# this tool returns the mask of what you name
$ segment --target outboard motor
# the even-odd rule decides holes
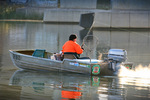
[[[123,49],[110,49],[108,53],[108,55],[109,67],[108,68],[113,71],[116,71],[117,69],[117,65],[121,63],[126,61],[127,57],[126,58],[127,54],[127,51]]]

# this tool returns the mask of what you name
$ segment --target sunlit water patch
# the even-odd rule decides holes
[[[149,87],[150,85],[150,64],[149,66],[145,66],[139,65],[137,66],[136,66],[134,70],[130,70],[125,68],[125,67],[122,66],[119,72],[118,76],[122,78],[120,78],[120,83],[123,84],[131,85]]]

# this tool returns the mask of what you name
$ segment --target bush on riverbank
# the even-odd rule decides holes
[[[27,19],[42,20],[43,18],[43,17],[35,13],[35,14],[30,15],[26,15],[25,12],[16,12],[17,9],[25,7],[22,5],[20,5],[16,4],[18,5],[14,4],[2,4],[4,5],[0,5],[0,19]]]

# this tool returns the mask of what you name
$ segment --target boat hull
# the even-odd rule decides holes
[[[10,55],[13,62],[16,67],[23,69],[34,70],[47,71],[51,71],[68,72],[79,73],[93,75],[113,75],[114,71],[108,69],[108,64],[109,66],[108,62],[102,62],[104,61],[91,63],[91,61],[87,61],[75,59],[65,59],[62,61],[54,60],[46,58],[35,57],[31,55],[28,55],[20,53],[19,52],[10,50]],[[30,51],[25,51],[28,52],[32,52]],[[31,51],[34,52],[34,51],[35,50]]]

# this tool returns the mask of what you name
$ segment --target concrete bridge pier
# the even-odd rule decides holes
[[[69,9],[48,9],[44,11],[44,16],[43,21],[46,22],[58,22],[75,23],[79,23],[81,14],[94,12],[95,14],[94,24],[93,27],[98,28],[117,28],[115,27],[124,28],[150,28],[150,11],[126,11],[104,10],[91,10]]]

